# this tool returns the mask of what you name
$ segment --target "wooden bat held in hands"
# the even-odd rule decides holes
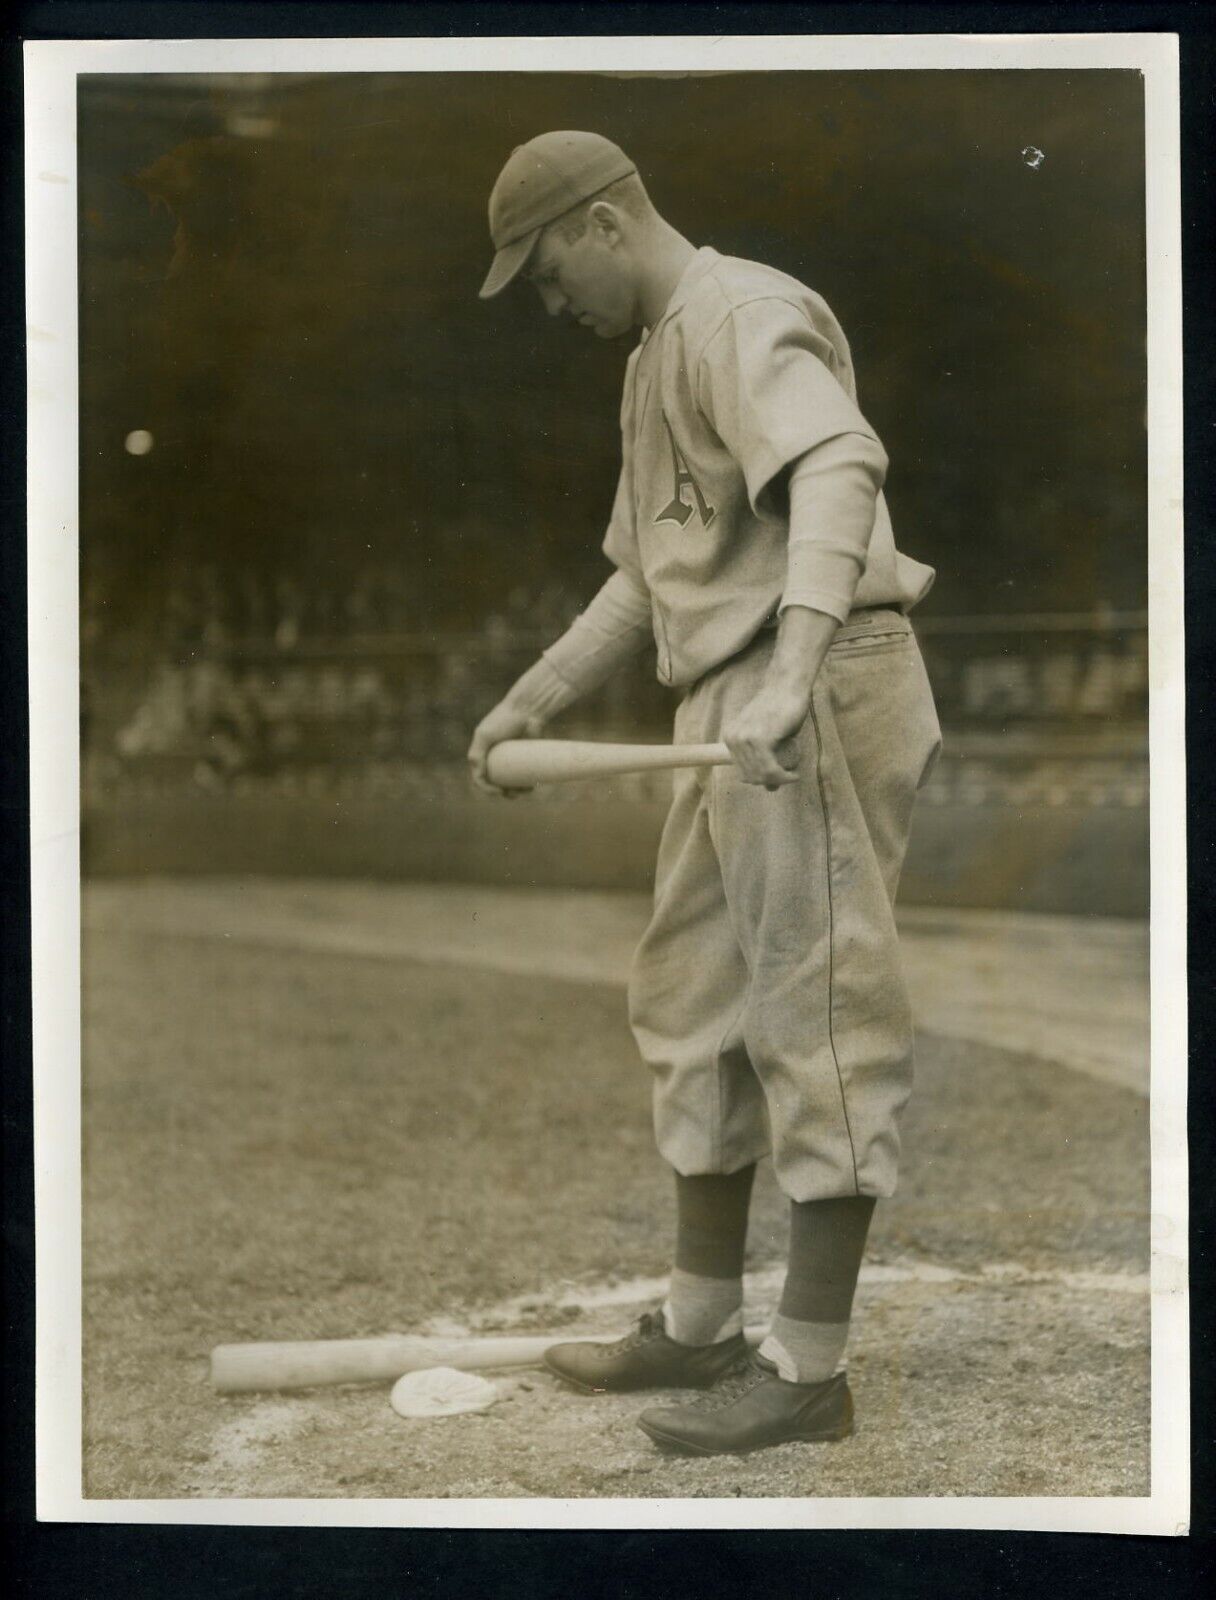
[[[682,745],[632,744],[574,740],[521,739],[501,741],[488,754],[486,770],[490,782],[502,788],[528,788],[534,785],[638,772],[696,766],[727,765],[733,760],[725,743]]]

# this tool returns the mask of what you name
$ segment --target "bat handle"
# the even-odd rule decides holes
[[[671,746],[675,759],[672,765],[685,766],[718,765],[729,765],[733,763],[733,758],[725,742],[716,743]]]
[[[731,757],[725,744],[675,745],[636,745],[574,740],[506,740],[494,746],[488,754],[486,770],[490,782],[504,788],[529,787],[539,784],[693,766],[730,763]]]

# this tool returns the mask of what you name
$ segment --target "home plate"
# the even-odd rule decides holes
[[[463,1372],[450,1367],[436,1367],[407,1373],[397,1380],[391,1392],[390,1402],[394,1411],[404,1418],[436,1418],[485,1411],[501,1397],[495,1384],[472,1373]]]

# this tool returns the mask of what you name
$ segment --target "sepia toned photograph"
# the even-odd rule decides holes
[[[748,1514],[870,1521],[934,1500],[938,1525],[1069,1526],[1064,1509],[1004,1515],[997,1502],[1093,1501],[1111,1532],[1166,1490],[1185,1525],[1185,1386],[1170,1458],[1152,1404],[1164,1251],[1175,1313],[1185,1315],[1185,1222],[1177,1132],[1185,1066],[1149,1022],[1182,980],[1149,916],[1177,886],[1149,828],[1180,827],[1169,705],[1181,606],[1152,563],[1178,532],[1154,510],[1154,234],[1145,71],[1052,59],[1048,38],[1032,60],[835,66],[770,45],[766,65],[565,64],[539,40],[526,66],[412,67],[410,53],[280,68],[249,44],[216,66],[82,61],[73,77],[75,170],[44,181],[73,219],[78,548],[59,572],[76,642],[78,785],[78,855],[57,873],[79,925],[79,1061],[45,1063],[80,1114],[41,1132],[76,1178],[79,1372],[71,1375],[81,1503],[122,1508],[294,1502],[494,1503],[497,1522],[576,1502],[756,1502]]]

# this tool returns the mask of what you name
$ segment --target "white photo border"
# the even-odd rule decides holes
[[[25,45],[27,319],[28,319],[28,590],[35,1207],[37,1515],[41,1521],[459,1528],[957,1528],[1182,1535],[1190,1530],[1182,346],[1178,36],[1164,33],[33,41]],[[1150,628],[1152,1261],[1151,1493],[1145,1497],[409,1500],[267,1499],[86,1500],[82,1495],[76,75],[105,73],[644,72],[1136,69],[1145,79],[1147,294],[1149,628]]]

